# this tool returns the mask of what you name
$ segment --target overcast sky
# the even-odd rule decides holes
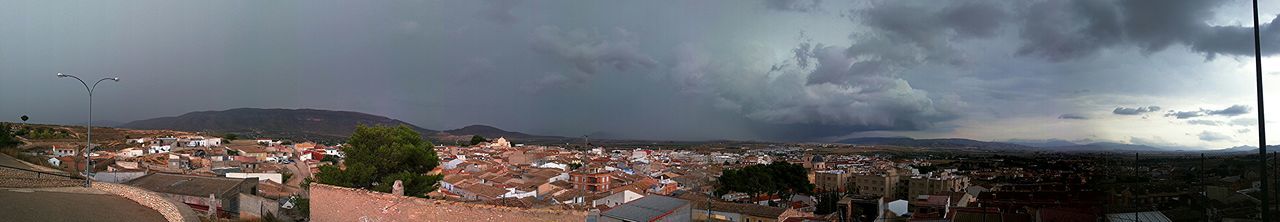
[[[53,76],[60,72],[91,78],[118,76],[124,80],[102,84],[96,94],[95,118],[121,122],[201,111],[246,107],[350,110],[397,118],[432,130],[483,124],[535,134],[574,136],[592,133],[651,139],[732,139],[827,141],[866,136],[957,137],[996,141],[1057,139],[1079,142],[1114,142],[1176,147],[1215,148],[1257,144],[1257,113],[1249,0],[924,1],[835,1],[803,0],[695,1],[306,1],[219,1],[81,2],[0,0],[0,121],[14,121],[27,114],[36,122],[83,123],[86,96],[78,82]],[[1278,2],[1263,1],[1261,9],[1265,80],[1280,85],[1280,28],[1269,25],[1280,11]],[[1273,86],[1267,101],[1280,99]]]

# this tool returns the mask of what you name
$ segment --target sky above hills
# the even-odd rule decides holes
[[[831,1],[807,0],[689,1],[346,1],[88,2],[0,1],[0,105],[0,121],[15,121],[25,114],[40,122],[83,123],[85,96],[79,83],[53,76],[59,72],[94,78],[119,75],[123,81],[104,83],[96,93],[95,118],[124,121],[242,107],[335,109],[384,115],[436,130],[481,124],[535,134],[574,136],[597,133],[644,139],[738,139],[828,141],[864,136],[957,137],[997,141],[1058,139],[1081,142],[1114,142],[1171,147],[1219,148],[1257,144],[1250,2],[1241,0],[929,1]],[[1269,25],[1280,11],[1280,2],[1261,2],[1265,82],[1280,80],[1280,26]],[[1268,87],[1269,104],[1280,98],[1275,87]]]

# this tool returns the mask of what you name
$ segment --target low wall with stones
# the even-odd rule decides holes
[[[310,187],[310,218],[314,221],[324,222],[329,221],[501,221],[505,222],[516,221],[585,221],[588,215],[586,211],[576,211],[517,208],[458,202],[401,196],[385,193],[313,183]]]
[[[195,222],[200,221],[199,216],[193,210],[181,203],[163,197],[155,193],[139,188],[124,185],[108,183],[97,182],[92,184],[93,188],[127,198],[147,207],[158,211],[167,221],[174,222]]]
[[[63,176],[6,168],[0,167],[0,187],[9,188],[40,188],[63,187],[83,186],[83,180],[74,179]]]

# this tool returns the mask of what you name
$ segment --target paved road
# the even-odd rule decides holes
[[[19,168],[22,169],[35,170],[35,169],[15,158],[7,155],[7,154],[0,153],[0,165],[11,167]]]
[[[0,213],[0,220],[7,221],[164,221],[163,216],[158,212],[123,197],[104,194],[80,193],[14,189],[0,189]]]
[[[291,185],[289,186],[299,187],[301,183],[305,178],[309,178],[312,176],[309,167],[305,161],[300,161],[300,157],[301,153],[296,150],[293,150],[294,158],[291,159],[295,161],[295,163],[286,165],[286,168],[293,171],[294,175],[290,179],[290,181],[286,181],[286,184]]]

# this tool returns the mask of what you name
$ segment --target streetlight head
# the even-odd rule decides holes
[[[120,81],[120,78],[111,78],[111,80],[116,81],[116,82]]]
[[[66,77],[68,76],[62,73],[57,73],[57,77]]]

